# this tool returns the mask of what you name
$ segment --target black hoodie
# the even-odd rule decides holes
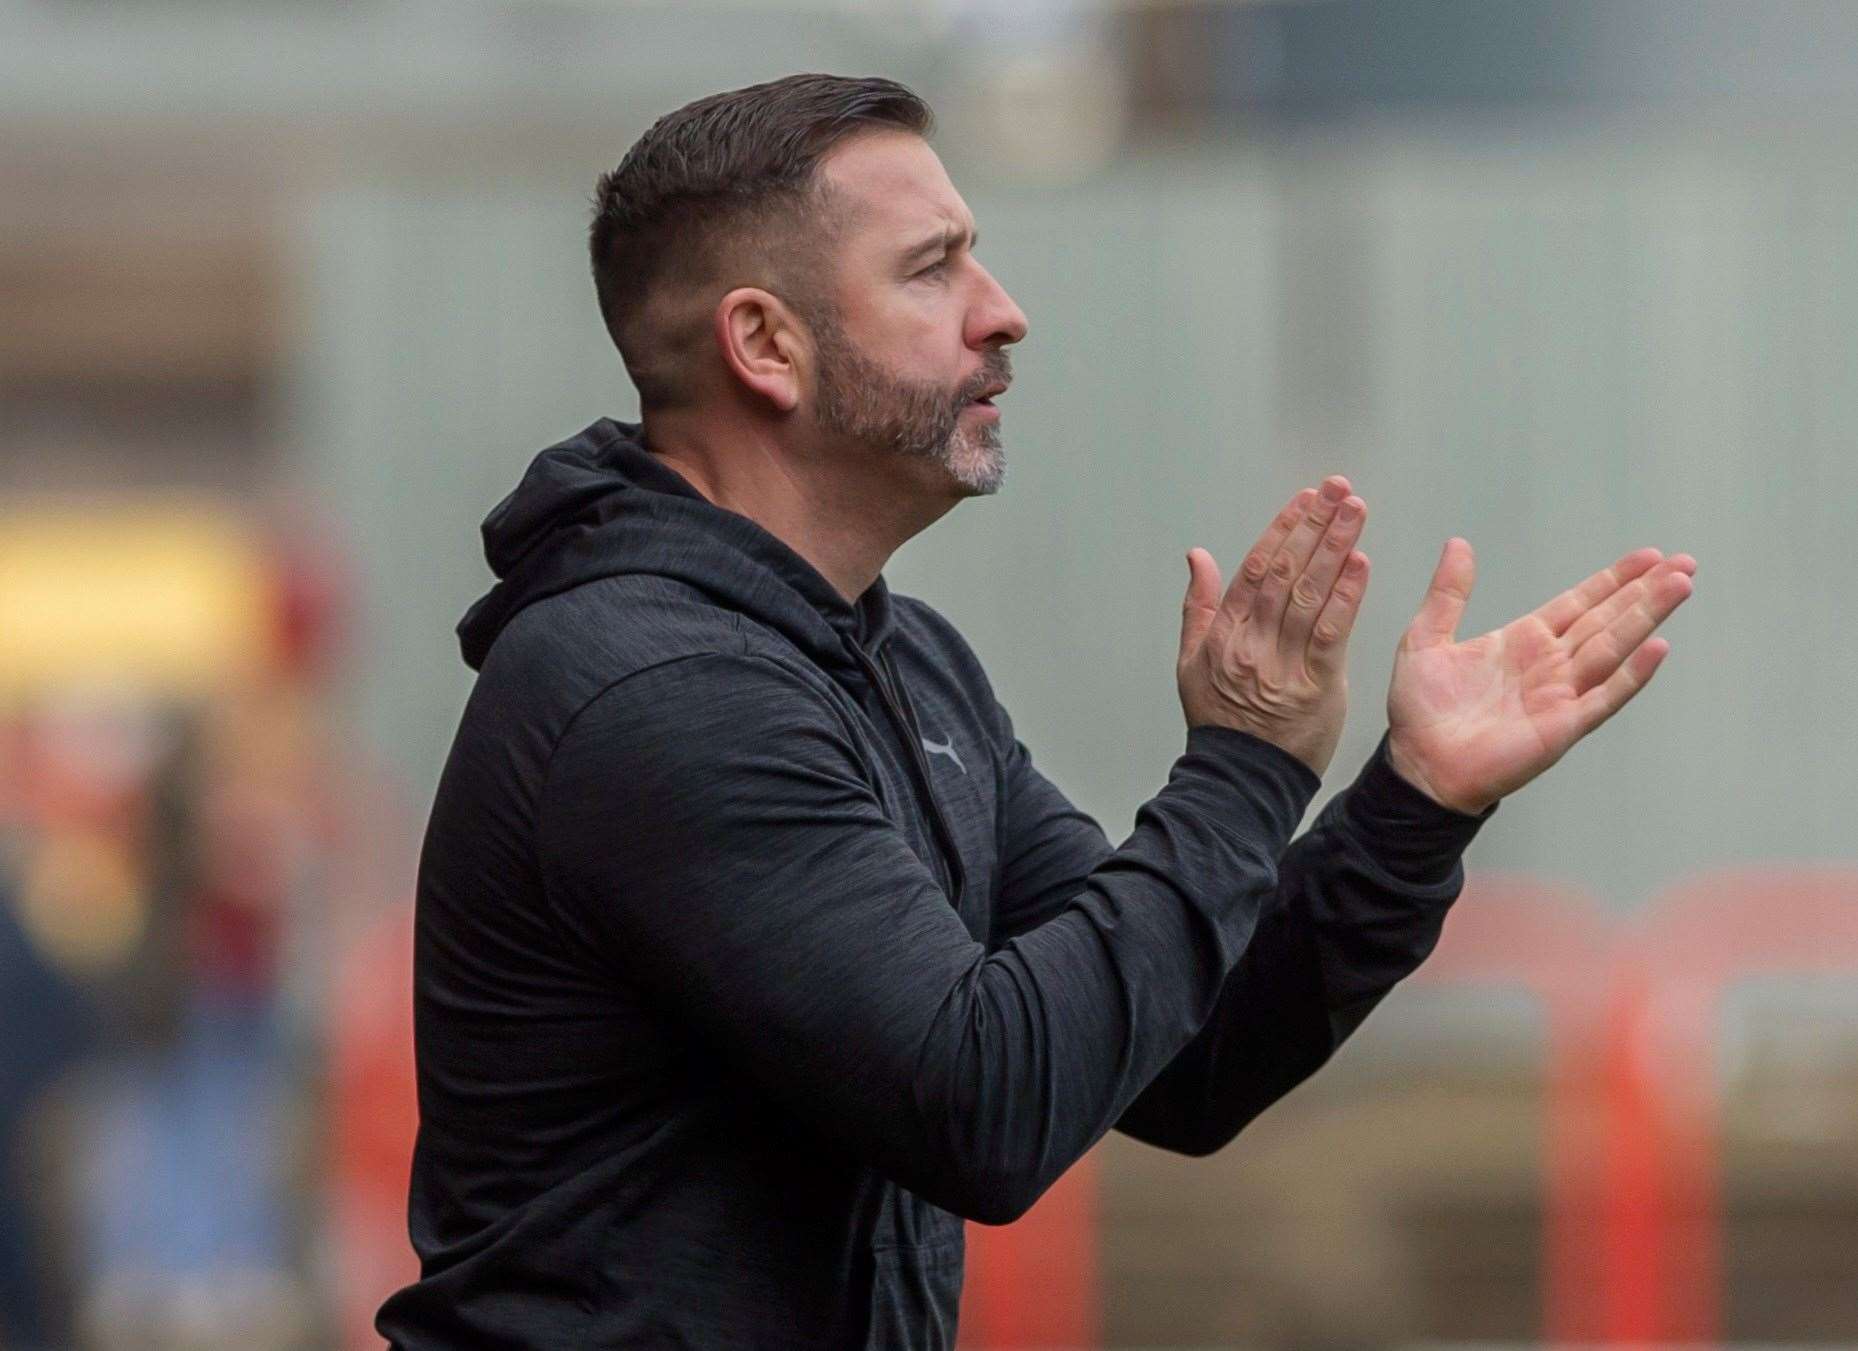
[[[484,524],[485,551],[500,580],[459,625],[465,660],[480,671],[439,786],[418,871],[415,995],[420,1111],[409,1220],[423,1275],[382,1307],[379,1329],[403,1347],[950,1347],[963,1265],[963,1220],[1011,1221],[1112,1126],[1174,1151],[1208,1153],[1313,1071],[1435,942],[1478,820],[1440,809],[1393,774],[1382,751],[1294,846],[1289,838],[1319,782],[1302,762],[1249,734],[1200,726],[1120,849],[1034,768],[971,650],[932,608],[875,583],[852,605],[794,551],[746,518],[713,505],[642,446],[635,427],[605,419],[542,454]]]

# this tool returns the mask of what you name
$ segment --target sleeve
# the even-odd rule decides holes
[[[1448,909],[1463,887],[1462,853],[1492,810],[1474,818],[1441,807],[1401,779],[1387,761],[1384,739],[1354,784],[1331,800],[1315,824],[1281,856],[1277,889],[1265,900],[1251,941],[1225,983],[1213,1014],[1197,1035],[1135,1100],[1116,1126],[1128,1135],[1185,1154],[1211,1154],[1323,1064],[1397,982],[1416,968],[1435,947]],[[1016,741],[1008,772],[1007,863],[995,933],[1002,936],[1042,922],[1058,897],[1109,848],[1101,831],[1033,767]],[[1285,754],[1259,740],[1259,754]]]
[[[976,942],[885,809],[830,698],[801,673],[759,656],[706,654],[646,669],[607,689],[578,714],[553,753],[538,802],[540,860],[551,904],[566,927],[806,1124],[936,1205],[988,1223],[1012,1220],[1103,1134],[1205,1023],[1276,882],[1275,861],[1309,800],[1314,775],[1246,772],[1218,728],[1192,733],[1163,790],[1140,811],[1132,837],[1076,882],[1065,906],[991,952]]]

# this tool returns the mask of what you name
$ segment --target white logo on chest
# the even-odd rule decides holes
[[[953,747],[952,738],[942,743],[938,744],[923,736],[920,741],[925,751],[933,755],[945,755],[954,762],[964,775],[968,772]]]

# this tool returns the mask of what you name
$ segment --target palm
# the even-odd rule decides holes
[[[1396,657],[1388,704],[1390,739],[1396,767],[1441,803],[1476,811],[1537,777],[1642,688],[1668,648],[1650,633],[1689,593],[1689,577],[1696,565],[1684,555],[1661,562],[1655,550],[1639,550],[1538,609],[1478,638],[1458,643],[1451,638],[1475,577],[1469,545],[1448,544],[1425,604],[1403,639]]]
[[[1527,617],[1469,642],[1398,652],[1389,700],[1389,726],[1400,728],[1407,746],[1425,763],[1438,765],[1444,781],[1433,785],[1462,802],[1473,800],[1469,787],[1485,784],[1498,797],[1521,785],[1512,781],[1520,766],[1548,767],[1576,740],[1572,715],[1576,696],[1572,684],[1547,672],[1554,636],[1539,622]]]

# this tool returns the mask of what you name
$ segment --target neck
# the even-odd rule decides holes
[[[877,579],[896,548],[952,508],[956,496],[934,497],[906,471],[916,467],[900,459],[864,452],[801,450],[775,429],[756,426],[722,426],[693,413],[649,413],[643,421],[644,445],[715,505],[749,518],[790,547],[826,578],[846,601],[853,602]]]

